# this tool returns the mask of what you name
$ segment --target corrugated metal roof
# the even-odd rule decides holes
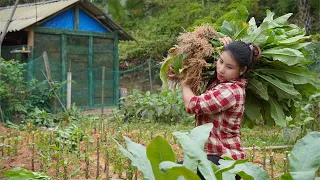
[[[45,19],[46,18],[51,16],[58,12],[63,11],[77,2],[81,4],[83,8],[86,8],[90,12],[96,16],[104,16],[106,19],[99,20],[106,23],[114,30],[120,30],[119,39],[122,40],[135,40],[121,28],[122,27],[112,20],[102,11],[90,2],[86,0],[50,0],[52,1],[41,2],[36,4],[34,3],[19,5],[17,8],[12,21],[9,26],[7,32],[19,31]],[[0,27],[3,27],[4,27],[9,17],[13,7],[5,7],[0,9]],[[1,28],[0,33],[2,33],[2,28]]]

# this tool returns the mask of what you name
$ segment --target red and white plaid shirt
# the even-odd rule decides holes
[[[245,153],[242,147],[240,127],[242,117],[244,112],[245,94],[245,87],[247,83],[247,79],[240,79],[220,81],[216,80],[202,95],[192,97],[187,108],[187,113],[194,114],[197,122],[197,126],[207,123],[213,123],[213,128],[207,141],[204,148],[205,152],[209,155],[215,155],[219,156],[226,155],[231,157],[236,160],[241,159],[245,159],[246,157]]]

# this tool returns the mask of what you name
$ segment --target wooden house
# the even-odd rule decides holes
[[[119,40],[133,40],[133,38],[121,28],[121,26],[107,16],[103,11],[87,0],[53,0],[42,2],[19,5],[17,8],[2,46],[2,56],[5,60],[12,59],[17,59],[26,64],[28,74],[27,81],[35,78],[41,81],[46,79],[41,71],[45,70],[44,63],[41,57],[44,51],[47,52],[53,81],[65,81],[67,78],[67,72],[72,72],[72,81],[73,79],[71,102],[86,109],[101,107],[102,77],[102,67],[105,67],[104,105],[109,106],[114,106],[118,104],[119,98],[119,77],[118,44]],[[13,7],[4,7],[0,9],[0,27],[4,26]],[[66,94],[66,88],[62,88],[62,94]],[[63,98],[63,102],[66,103],[66,98]]]

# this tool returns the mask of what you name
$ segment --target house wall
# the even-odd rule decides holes
[[[117,72],[114,70],[116,57],[114,56],[115,44],[114,39],[98,37],[70,34],[49,34],[36,32],[35,34],[34,57],[40,57],[45,50],[48,55],[52,77],[53,80],[60,81],[66,81],[66,74],[68,71],[72,72],[72,79],[74,82],[72,85],[72,96],[71,101],[77,105],[86,108],[93,108],[101,106],[102,88],[102,67],[105,66],[104,95],[104,101],[106,106],[113,106],[117,104],[117,94],[115,93],[119,88],[117,81],[119,81]],[[45,80],[41,70],[45,70],[44,62],[40,61],[34,63],[33,71],[34,76],[39,80]],[[63,94],[67,93],[65,88],[61,90]],[[65,102],[65,97],[63,101]]]

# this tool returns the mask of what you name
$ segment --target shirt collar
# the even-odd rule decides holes
[[[246,86],[248,82],[248,79],[244,78],[234,78],[236,79],[228,80],[220,80],[216,79],[216,84],[225,83],[231,82],[232,83],[239,83],[243,85],[244,86]]]

